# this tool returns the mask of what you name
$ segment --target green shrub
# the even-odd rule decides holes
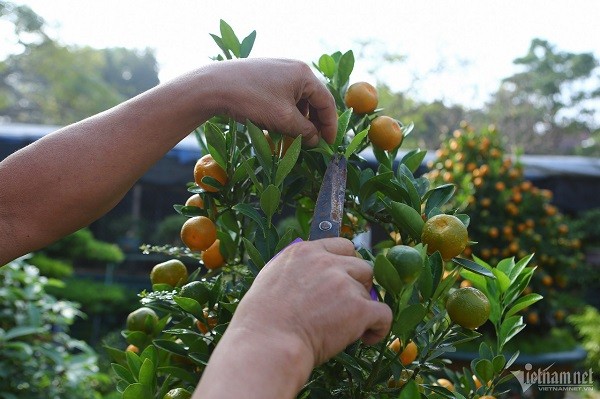
[[[46,255],[42,253],[36,253],[29,259],[29,263],[34,266],[38,268],[41,275],[53,278],[61,279],[66,278],[72,276],[73,272],[73,268],[72,264],[66,261],[51,258]]]
[[[89,228],[84,228],[73,233],[50,245],[42,251],[50,257],[65,259],[83,259],[92,261],[107,262],[120,262],[124,259],[124,255],[117,245],[97,240],[93,235]]]
[[[586,211],[579,215],[579,216],[573,225],[574,229],[580,234],[584,247],[600,247],[600,206]]]
[[[600,326],[600,312],[595,308],[591,306],[587,306],[582,313],[572,315],[567,318],[568,322],[574,326],[581,340],[583,348],[587,351],[586,366],[592,368],[595,375],[600,375],[600,329],[597,327]]]
[[[458,209],[470,216],[469,235],[478,243],[466,249],[464,256],[474,255],[493,264],[505,257],[522,257],[529,253],[536,253],[533,261],[537,267],[530,289],[544,296],[544,300],[533,306],[523,309],[522,314],[530,326],[527,331],[545,334],[554,326],[567,326],[565,316],[574,312],[583,304],[582,286],[583,266],[583,256],[581,252],[581,242],[573,232],[569,222],[552,202],[553,192],[538,188],[524,177],[522,165],[504,151],[501,134],[492,127],[477,132],[467,124],[463,124],[462,128],[446,139],[436,154],[438,158],[429,165],[431,169],[428,175],[434,184],[454,184],[457,188],[455,199],[449,205],[449,209]]]
[[[108,285],[103,283],[90,280],[72,278],[65,281],[63,287],[48,287],[48,293],[67,300],[79,303],[85,313],[89,315],[104,314],[126,313],[137,307],[137,300],[135,292],[129,290],[121,285],[115,284]]]
[[[73,339],[68,333],[69,327],[80,313],[75,303],[58,300],[45,292],[45,288],[52,281],[40,276],[37,268],[27,264],[21,259],[0,268],[0,397],[8,399],[27,398],[95,399],[101,397],[101,393],[97,390],[99,378],[106,378],[98,375],[97,356],[93,349],[84,342]]]

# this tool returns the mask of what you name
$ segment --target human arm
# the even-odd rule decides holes
[[[212,356],[194,395],[193,399],[232,398],[294,398],[306,382],[313,367],[324,362],[344,349],[348,345],[360,337],[366,344],[373,344],[386,336],[392,320],[391,309],[385,304],[372,300],[369,293],[372,283],[372,268],[363,260],[355,257],[353,244],[342,237],[292,244],[263,268],[236,310],[233,318]]]
[[[145,172],[191,131],[214,115],[225,114],[243,122],[248,119],[262,127],[291,135],[304,135],[307,145],[315,145],[320,135],[328,141],[333,141],[337,123],[335,105],[332,96],[304,63],[288,60],[262,59],[247,60],[214,63],[167,82],[113,108],[50,134],[8,157],[0,163],[0,265],[23,254],[42,247],[92,222],[114,207]],[[310,120],[303,116],[306,104],[310,104]]]

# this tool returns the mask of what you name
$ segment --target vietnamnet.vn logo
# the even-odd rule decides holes
[[[593,391],[593,374],[592,369],[585,371],[552,371],[553,364],[543,369],[541,368],[534,370],[532,364],[528,363],[524,365],[525,370],[511,371],[520,384],[523,392],[527,391],[531,386],[536,385],[539,391]]]

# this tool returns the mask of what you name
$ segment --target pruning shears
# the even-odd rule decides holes
[[[309,237],[310,241],[326,238],[335,237],[339,237],[341,229],[345,199],[345,195],[347,172],[347,160],[342,154],[334,154],[327,168],[319,192],[310,228]]]

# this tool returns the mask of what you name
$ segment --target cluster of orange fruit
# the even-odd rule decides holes
[[[391,151],[399,147],[402,143],[404,136],[401,124],[393,118],[385,115],[380,115],[375,117],[371,120],[368,133],[368,137],[374,147],[387,151]],[[354,113],[361,114],[373,114],[377,108],[378,102],[378,93],[376,88],[367,82],[356,82],[349,86],[345,94],[344,99],[345,104],[348,108],[352,108]]]
[[[533,290],[541,293],[548,299],[556,291],[568,288],[569,276],[583,260],[579,252],[580,240],[571,236],[565,218],[552,203],[552,191],[536,188],[531,181],[525,180],[522,165],[505,155],[498,133],[493,126],[481,132],[476,132],[469,124],[463,123],[460,130],[456,130],[451,137],[444,141],[436,154],[437,159],[429,164],[431,181],[451,183],[457,185],[456,201],[450,205],[455,208],[464,208],[471,219],[470,229],[478,242],[474,248],[467,247],[463,254],[468,257],[473,254],[494,265],[503,258],[514,256],[521,258],[535,252],[538,269],[532,280]],[[555,309],[527,309],[526,318],[530,324],[554,324],[564,319],[565,309],[559,307]],[[535,306],[543,306],[553,301],[545,300]]]
[[[222,267],[225,263],[225,259],[220,248],[220,241],[217,237],[217,228],[213,220],[206,216],[196,216],[188,219],[183,225],[181,229],[180,236],[183,243],[192,251],[202,251],[202,261],[205,267],[212,270]],[[205,181],[204,178],[208,177],[218,182],[223,187],[228,181],[228,177],[226,172],[214,159],[211,154],[206,154],[199,159],[195,165],[194,170],[194,179],[196,184],[201,188],[207,192],[217,192],[220,188]],[[194,194],[186,200],[185,205],[195,207],[201,209],[205,209],[205,202],[201,194]]]

